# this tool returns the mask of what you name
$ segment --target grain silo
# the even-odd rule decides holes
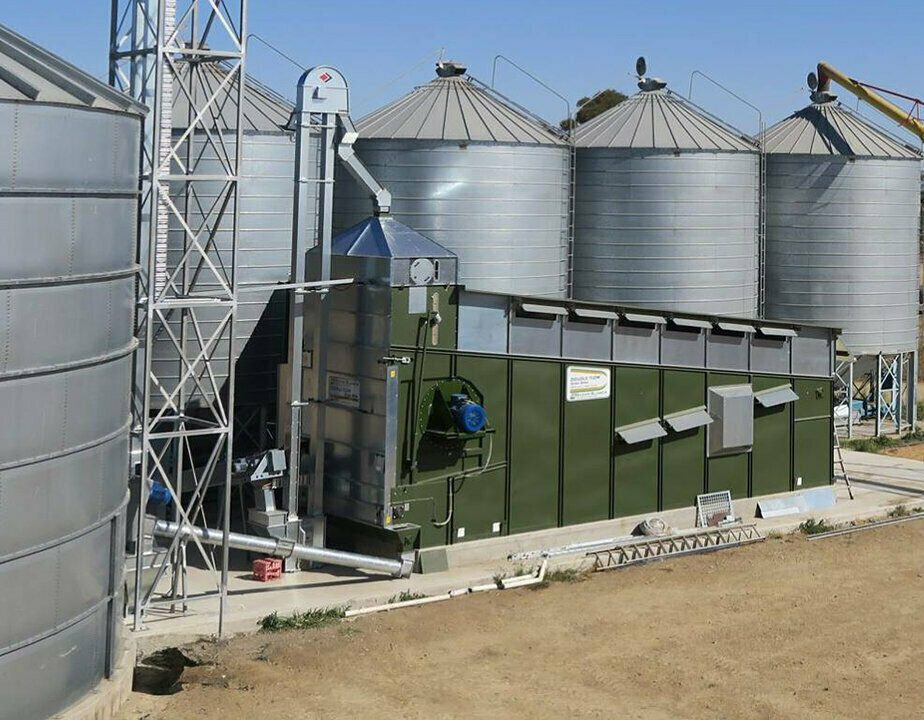
[[[125,503],[127,488],[136,236],[142,108],[98,81],[0,25],[0,345],[0,529],[0,719],[48,718],[83,696],[110,673],[119,644]]]
[[[856,355],[915,351],[917,344],[918,289],[917,277],[921,166],[919,153],[833,100],[811,104],[771,127],[766,134],[767,180],[766,314],[772,318],[840,326],[847,349]]]
[[[913,424],[916,408],[916,356],[918,341],[918,284],[921,158],[918,151],[865,120],[836,101],[828,91],[814,91],[812,103],[768,129],[766,137],[767,166],[766,314],[769,318],[834,326],[843,329],[842,340],[848,359],[839,365],[840,388],[840,416],[850,436],[857,416],[873,417],[877,435],[886,427],[899,431]]]
[[[567,273],[570,155],[566,140],[556,130],[514,106],[487,87],[465,74],[466,68],[453,62],[440,62],[436,79],[359,120],[356,152],[370,171],[392,194],[391,215],[458,255],[460,279],[470,289],[561,297],[567,292]],[[334,204],[335,232],[340,232],[373,214],[372,200],[339,168]]]
[[[292,131],[286,130],[293,108],[290,102],[269,88],[248,77],[245,87],[245,102],[242,115],[242,162],[240,188],[240,222],[237,247],[239,298],[235,330],[238,365],[236,371],[236,422],[248,431],[238,435],[239,449],[245,450],[265,432],[264,423],[275,419],[278,364],[286,362],[288,297],[285,291],[252,291],[253,286],[286,283],[290,276],[295,145]],[[202,174],[222,175],[221,160],[223,152],[233,159],[235,145],[233,129],[237,121],[237,106],[230,99],[210,121],[214,143],[205,131],[194,132],[183,146]],[[197,230],[207,215],[216,213],[214,206],[223,189],[223,182],[196,181],[188,206],[184,184],[176,181],[171,187],[171,196],[191,229]],[[187,63],[182,70],[198,74],[188,85],[204,95],[211,93],[227,74],[212,63]],[[223,257],[229,256],[233,209],[228,208],[220,222],[210,221],[204,239],[213,238]],[[167,267],[175,267],[183,252],[184,231],[177,217],[171,213]],[[184,95],[175,95],[172,113],[175,143],[190,125],[189,104]],[[174,368],[158,367],[158,377],[175,377],[180,370],[171,341],[164,336],[157,338],[157,352],[173,361]],[[216,310],[213,322],[203,311],[198,312],[202,332],[208,337],[222,313]],[[228,369],[220,363],[212,363],[219,384],[225,381]],[[190,351],[195,355],[199,347],[189,329]],[[200,281],[199,290],[209,287]]]
[[[574,296],[579,299],[615,302],[663,310],[680,310],[721,315],[754,316],[758,308],[758,281],[759,153],[752,141],[667,89],[663,81],[642,77],[639,83],[640,92],[576,129],[576,162],[574,236]]]

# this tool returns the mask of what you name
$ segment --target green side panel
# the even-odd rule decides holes
[[[614,447],[614,517],[618,517],[658,511],[658,464],[660,441],[656,440],[630,445],[616,441]],[[619,367],[614,372],[615,427],[619,427],[659,416],[660,377],[657,368],[641,368]]]
[[[504,535],[505,502],[506,494],[506,475],[505,468],[498,468],[476,476],[455,480],[454,501],[451,542],[456,543]]]
[[[708,459],[707,480],[707,492],[730,491],[733,498],[738,499],[748,497],[749,457],[747,451],[739,454],[722,456]],[[716,373],[709,373],[707,387],[746,384],[750,381],[747,375]]]
[[[448,544],[448,523],[442,527],[436,527],[435,523],[445,522],[448,514],[448,487],[445,479],[396,487],[392,492],[393,507],[399,507],[400,517],[395,521],[402,524],[407,523],[420,526],[419,547],[429,547]]]
[[[705,404],[705,373],[698,371],[667,370],[663,371],[663,414],[669,414]]]
[[[495,430],[493,438],[492,463],[506,460],[508,401],[507,385],[508,379],[508,360],[504,358],[492,358],[458,355],[457,360],[456,374],[470,382],[483,393],[484,404],[489,426]]]
[[[515,360],[512,369],[513,384],[512,395],[515,400],[511,414],[510,494],[510,533],[529,531],[557,526],[558,520],[559,453],[560,447],[561,365],[553,362]]]
[[[748,497],[748,453],[723,456],[708,459],[708,492],[715,492],[727,490],[731,492],[733,499],[739,499]]]
[[[661,509],[665,510],[693,505],[697,495],[704,491],[705,477],[705,429],[701,427],[681,433],[670,433],[661,440],[661,470],[662,474],[661,491]],[[662,377],[663,415],[705,404],[705,373],[694,371],[664,370]]]
[[[791,462],[792,450],[791,423],[793,403],[786,403],[773,408],[764,408],[755,403],[754,442],[752,454],[752,495],[756,496],[791,491]],[[755,392],[776,387],[786,382],[786,378],[755,376],[752,381]]]
[[[457,442],[446,442],[424,436],[419,439],[417,458],[418,465],[414,477],[414,482],[420,482],[431,478],[440,477],[463,470],[463,458],[464,444]],[[419,402],[415,397],[415,364],[400,366],[399,371],[401,380],[399,390],[399,417],[398,422],[400,451],[398,485],[411,483],[412,427],[414,405]],[[451,355],[427,353],[420,391],[424,393],[433,381],[451,377]]]
[[[611,398],[564,402],[564,428],[562,514],[562,525],[568,525],[603,520],[609,518],[611,446],[613,434],[611,426]]]
[[[831,380],[820,379],[796,379],[794,383],[794,389],[799,398],[795,405],[795,416],[796,420],[821,417],[831,417],[832,411]]]
[[[427,310],[431,308],[431,298],[435,293],[438,297],[438,304],[441,321],[438,327],[438,341],[436,345],[432,345],[430,328],[422,328],[427,316],[423,314],[408,314],[408,288],[393,288],[392,293],[392,333],[391,344],[396,346],[413,347],[421,347],[425,341],[429,348],[456,349],[457,317],[457,291],[455,287],[447,288],[427,287]]]
[[[833,445],[833,433],[829,418],[811,420],[797,421],[794,425],[795,430],[794,475],[802,478],[802,488],[831,484],[833,477],[832,459]]]
[[[802,488],[830,484],[833,478],[833,431],[831,426],[832,404],[832,384],[830,380],[822,379],[796,379],[794,385],[795,392],[800,398],[795,404],[793,472],[795,478],[802,478]]]

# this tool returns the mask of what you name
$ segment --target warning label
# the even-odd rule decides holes
[[[610,398],[611,379],[610,368],[575,366],[568,366],[566,373],[566,400],[570,402],[600,399]]]
[[[330,373],[328,376],[328,398],[351,407],[359,407],[360,403],[360,382],[357,378]]]

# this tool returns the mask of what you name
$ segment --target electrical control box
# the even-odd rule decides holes
[[[713,419],[712,423],[708,425],[708,451],[710,457],[728,454],[745,452],[753,446],[754,410],[754,396],[751,384],[708,387],[708,412]]]

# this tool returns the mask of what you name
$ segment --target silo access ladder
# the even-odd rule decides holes
[[[851,500],[855,499],[849,477],[843,457],[838,433],[836,427],[833,434],[834,440],[833,452],[834,450],[835,483],[838,480],[837,469],[840,468],[840,475],[843,479],[847,488],[849,497]]]
[[[691,532],[661,537],[649,537],[616,545],[611,548],[588,553],[586,557],[593,558],[593,570],[608,570],[651,561],[697,553],[736,547],[761,541],[765,539],[755,524],[744,524],[732,526],[708,528]]]

